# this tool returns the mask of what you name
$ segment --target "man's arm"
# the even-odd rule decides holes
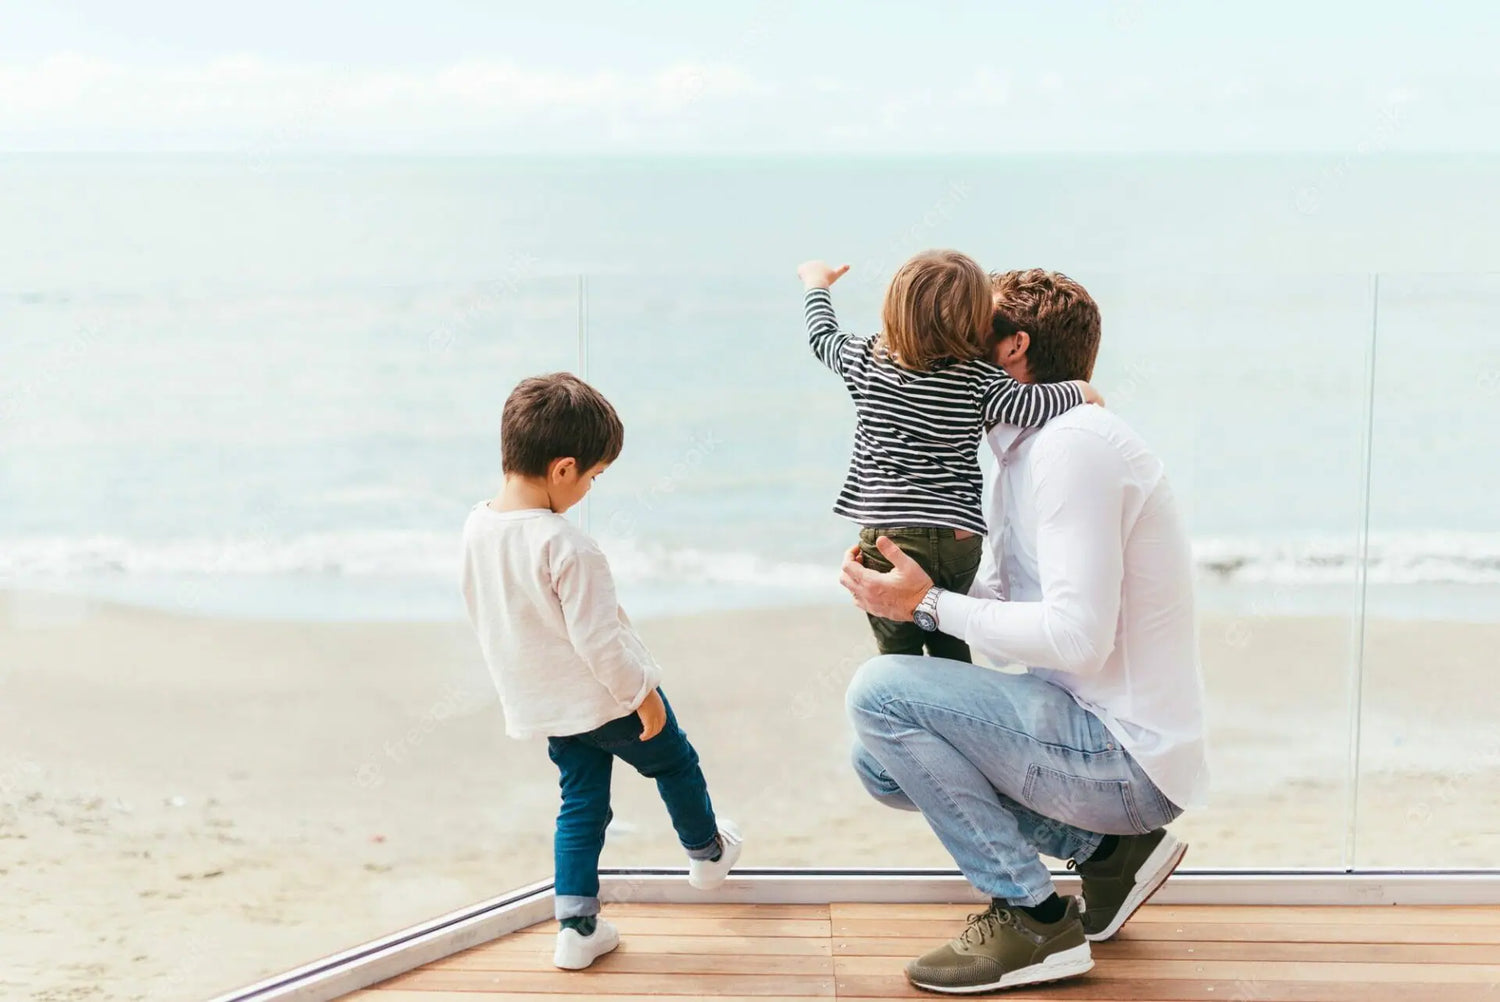
[[[1034,602],[1001,601],[944,592],[937,606],[939,627],[997,663],[1016,662],[1032,666],[1084,673],[1099,670],[1113,649],[1123,577],[1122,531],[1124,460],[1104,439],[1082,429],[1059,429],[1033,447],[1032,461],[1036,464],[1035,497],[1039,522],[1037,545],[1043,598]],[[932,584],[931,578],[890,540],[882,537],[877,544],[893,567],[883,575],[862,566],[857,546],[846,555],[840,580],[863,611],[898,621],[907,621]]]
[[[1084,429],[1058,428],[1033,446],[1034,498],[1038,519],[1037,558],[1042,594],[1040,601],[1006,603],[944,592],[937,609],[940,627],[993,660],[1081,673],[1098,671],[1113,649],[1119,616],[1124,568],[1122,529],[1126,461],[1108,441]]]
[[[552,556],[553,584],[560,602],[567,631],[574,648],[593,674],[621,706],[623,713],[635,710],[651,693],[659,682],[658,672],[654,665],[642,662],[625,642],[626,621],[620,608],[611,573],[603,553],[591,544],[571,545],[571,541]]]

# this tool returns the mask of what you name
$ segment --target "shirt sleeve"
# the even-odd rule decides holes
[[[619,603],[606,557],[592,541],[570,541],[554,546],[551,558],[553,586],[560,602],[570,641],[580,657],[626,712],[634,711],[657,684],[657,669],[637,656],[627,638],[629,627]]]
[[[809,343],[813,353],[823,364],[836,373],[843,374],[843,356],[845,347],[853,336],[847,333],[840,332],[828,288],[814,288],[807,291],[805,298],[805,314]]]
[[[980,394],[980,411],[986,427],[1002,423],[1025,427],[1036,427],[1084,402],[1082,390],[1073,382],[1039,384],[1019,382],[999,367],[985,366],[995,372],[982,387]]]
[[[999,601],[1002,597],[999,574],[990,540],[986,537],[981,553],[981,561],[967,594],[972,597]]]
[[[1098,672],[1113,650],[1119,617],[1124,569],[1122,526],[1126,472],[1125,460],[1109,442],[1085,429],[1057,429],[1046,442],[1037,442],[1032,451],[1034,498],[1038,517],[1037,558],[1042,596],[1038,602],[998,601],[946,592],[940,598],[937,611],[940,627],[997,663],[1013,663],[1078,673]]]

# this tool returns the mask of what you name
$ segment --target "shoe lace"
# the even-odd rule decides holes
[[[982,913],[972,914],[968,917],[968,926],[960,936],[960,941],[970,946],[978,946],[999,935],[1003,927],[1009,924],[1012,917],[1010,911],[1003,908],[994,907]]]

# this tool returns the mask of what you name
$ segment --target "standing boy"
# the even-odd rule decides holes
[[[719,886],[742,852],[735,826],[716,820],[697,757],[658,686],[660,670],[619,606],[608,562],[593,539],[563,516],[587,494],[594,480],[620,455],[624,429],[613,407],[598,391],[571,374],[557,373],[523,380],[505,402],[501,431],[504,484],[498,496],[473,508],[466,522],[463,591],[469,617],[498,688],[510,737],[547,736],[551,759],[559,769],[562,802],[554,840],[556,916],[561,923],[553,962],[564,969],[583,969],[619,944],[617,927],[599,916],[598,862],[609,820],[612,762],[618,757],[655,782],[690,862],[689,883],[702,890]]]

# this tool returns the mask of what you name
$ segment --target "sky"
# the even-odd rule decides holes
[[[1500,2],[1399,3],[1106,0],[991,2],[577,2],[261,0],[234,5],[160,0],[0,0],[0,150],[225,150],[263,154],[328,152],[638,155],[874,154],[913,156],[953,154],[1334,151],[1361,152],[1500,151]]]

